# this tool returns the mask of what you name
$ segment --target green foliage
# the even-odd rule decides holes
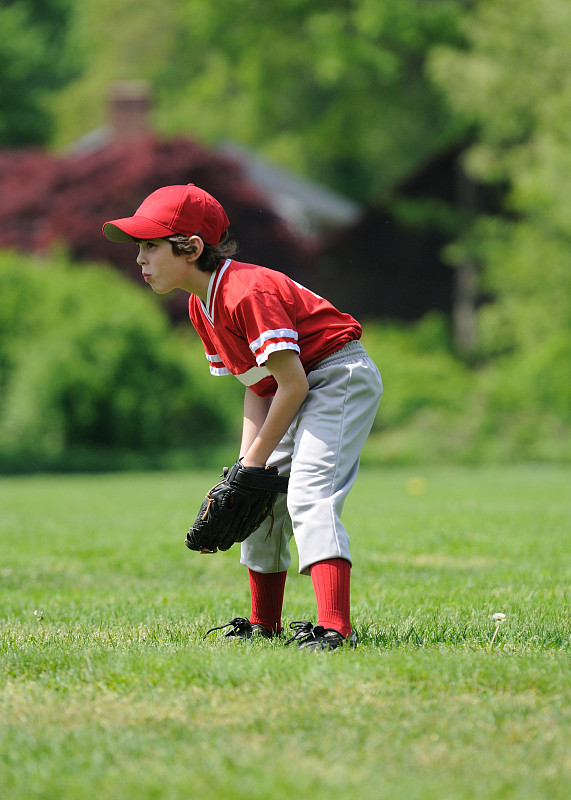
[[[0,84],[2,88],[0,95],[0,146],[17,147],[49,143],[53,130],[52,110],[49,105],[50,95],[77,74],[78,62],[67,49],[67,33],[71,11],[71,0],[4,0],[0,13]]]
[[[571,69],[571,7],[566,0],[484,0],[475,5],[465,24],[468,49],[461,51],[445,49],[432,53],[431,73],[445,89],[455,110],[476,126],[477,142],[468,155],[467,167],[478,180],[489,182],[503,181],[507,187],[506,215],[494,220],[479,218],[461,242],[447,251],[452,264],[467,258],[474,258],[482,267],[483,289],[492,293],[494,304],[485,306],[480,313],[478,350],[483,356],[512,351],[515,356],[571,328],[571,265],[569,246],[571,238],[571,137],[568,122],[571,111],[571,87],[565,77]]]
[[[501,181],[508,191],[503,215],[494,219],[478,217],[461,240],[448,248],[447,257],[452,265],[471,259],[480,265],[482,288],[491,301],[483,304],[478,313],[478,338],[475,355],[486,362],[479,384],[480,447],[474,450],[504,458],[517,454],[529,458],[569,458],[570,445],[569,427],[571,402],[568,377],[571,339],[571,188],[569,115],[571,111],[571,86],[565,77],[571,68],[571,7],[566,0],[485,0],[475,4],[465,23],[467,48],[460,51],[447,48],[431,54],[431,73],[446,92],[454,110],[474,125],[477,139],[466,160],[466,167],[477,180],[491,183]]]
[[[446,321],[439,315],[430,315],[413,327],[369,323],[365,328],[363,340],[369,352],[380,368],[384,384],[384,394],[373,431],[363,457],[367,463],[476,463],[520,461],[569,461],[571,452],[571,385],[567,379],[571,353],[571,334],[563,331],[546,336],[532,347],[522,349],[516,355],[510,352],[470,367],[451,353]]]
[[[506,204],[497,218],[477,217],[468,222],[464,211],[433,200],[397,200],[396,212],[411,225],[462,236],[445,249],[451,267],[471,261],[478,264],[485,301],[477,313],[477,340],[470,368],[452,356],[446,322],[434,316],[411,328],[374,324],[366,326],[365,341],[384,373],[385,393],[367,456],[376,461],[569,459],[571,401],[568,376],[571,330],[571,100],[571,6],[567,0],[401,0],[334,2],[235,0],[219,5],[201,0],[167,0],[157,5],[125,0],[7,0],[0,11],[0,145],[46,141],[50,134],[48,107],[55,110],[59,131],[52,143],[65,144],[105,121],[108,88],[114,79],[149,79],[155,93],[155,123],[163,133],[183,133],[210,143],[232,137],[279,162],[366,201],[379,202],[389,186],[469,130],[474,142],[464,167],[475,180],[506,187]],[[78,271],[49,262],[27,266],[10,256],[1,261],[9,276],[0,299],[0,440],[3,452],[34,452],[56,461],[72,447],[126,447],[146,451],[199,441],[213,413],[228,408],[213,430],[236,428],[240,404],[236,382],[205,380],[200,344],[188,333],[184,344],[158,320],[155,304],[125,316],[109,294],[123,294],[111,273],[98,283],[91,268]],[[79,284],[79,271],[98,284],[74,297],[63,285]],[[83,64],[86,70],[71,84],[52,95]],[[42,271],[50,274],[49,282],[31,279]],[[169,393],[168,412],[157,396]],[[190,421],[185,410],[200,407]]]
[[[437,47],[431,56],[431,72],[446,91],[455,110],[477,125],[478,143],[470,156],[469,165],[473,173],[483,180],[507,179],[512,187],[511,203],[519,210],[555,212],[553,223],[562,222],[564,230],[569,230],[569,214],[563,210],[570,202],[568,169],[558,167],[568,164],[570,135],[568,121],[571,108],[571,91],[566,76],[571,68],[571,54],[568,44],[571,33],[571,8],[566,0],[480,0],[463,22],[468,47],[461,51]]]
[[[441,315],[430,315],[415,326],[368,324],[364,330],[363,342],[380,369],[383,378],[384,392],[373,431],[363,456],[366,463],[423,463],[471,460],[470,450],[481,431],[473,423],[470,412],[476,377],[464,363],[451,354],[447,321]]]
[[[361,0],[349,3],[281,2],[247,3],[241,0],[226,3],[222,15],[206,0],[182,2],[183,16],[177,50],[180,58],[171,59],[157,81],[161,108],[157,118],[166,130],[179,130],[184,122],[185,109],[196,104],[210,111],[194,120],[195,131],[210,140],[227,135],[226,120],[232,119],[232,137],[261,151],[292,170],[317,177],[325,183],[361,200],[378,199],[390,184],[451,139],[458,129],[422,72],[426,54],[436,42],[458,42],[458,24],[463,12],[462,3],[440,0],[427,3],[416,0]],[[186,80],[180,80],[179,59],[191,63]]]
[[[104,120],[109,82],[117,79],[144,78],[152,83],[157,107],[153,122],[166,134],[184,133],[211,144],[230,138],[253,148],[293,171],[310,175],[361,200],[377,200],[391,183],[454,139],[459,129],[440,96],[423,74],[426,55],[434,44],[460,42],[459,22],[465,12],[462,0],[357,0],[329,3],[306,0],[255,0],[230,0],[221,5],[202,0],[167,0],[159,5],[137,3],[133,0],[85,0],[78,6],[73,38],[87,65],[85,74],[58,101],[59,141],[65,143]]]
[[[109,268],[90,266],[75,267],[52,258],[48,262],[5,253],[0,262],[4,288],[0,301],[0,442],[5,466],[28,460],[31,465],[51,464],[63,466],[82,462],[81,452],[107,454],[112,463],[113,452],[163,453],[172,449],[188,450],[190,459],[208,445],[219,445],[231,427],[232,405],[225,386],[215,393],[204,360],[203,348],[195,338],[184,340],[170,330],[166,317],[152,299]]]
[[[459,263],[468,258],[473,258],[482,266],[481,289],[490,300],[483,303],[478,311],[477,328],[478,337],[474,356],[485,359],[512,353],[515,358],[542,345],[550,338],[557,340],[571,330],[571,256],[566,237],[559,237],[529,219],[511,220],[480,216],[464,239],[447,247],[447,257],[451,263]]]
[[[198,463],[203,459],[219,464],[235,456],[241,419],[242,389],[236,380],[209,377],[201,344],[190,326],[172,331],[155,298],[127,282],[110,268],[69,265],[62,259],[39,260],[4,253],[0,261],[5,286],[0,301],[0,444],[2,469],[119,467]],[[568,461],[571,450],[571,389],[567,378],[571,349],[571,336],[563,332],[543,336],[535,347],[521,347],[515,356],[490,324],[489,346],[498,348],[495,357],[471,368],[451,353],[448,324],[443,315],[429,315],[414,327],[369,322],[364,329],[363,343],[381,369],[385,391],[371,438],[363,456],[365,463],[477,462],[519,460]]]
[[[416,326],[408,328],[404,325],[386,325],[370,323],[366,326],[363,339],[365,347],[380,368],[383,379],[384,393],[377,423],[381,428],[394,429],[407,424],[418,414],[428,409],[452,415],[462,413],[471,384],[470,372],[463,363],[451,356],[447,323],[443,316],[434,314],[428,316]]]
[[[80,77],[58,94],[53,106],[57,127],[54,142],[57,146],[66,145],[96,128],[109,122],[108,115],[109,92],[112,82],[127,80],[147,80],[154,85],[156,72],[173,58],[173,47],[177,21],[175,12],[180,0],[163,0],[159,3],[142,3],[136,0],[74,0],[74,23],[70,33],[70,45],[86,68]],[[189,109],[189,115],[185,127],[178,132],[193,136],[192,118],[196,110]],[[188,69],[184,59],[179,66],[182,74]],[[225,12],[221,5],[219,13]]]

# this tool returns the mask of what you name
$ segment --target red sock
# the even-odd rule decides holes
[[[346,637],[351,633],[350,612],[350,586],[351,566],[349,561],[341,558],[334,558],[313,564],[310,568],[310,573],[316,598],[318,613],[318,624],[326,628],[333,628]]]
[[[249,570],[251,597],[251,609],[250,622],[260,624],[275,633],[281,631],[281,616],[287,571],[272,573],[262,573]]]

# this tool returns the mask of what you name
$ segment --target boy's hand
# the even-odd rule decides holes
[[[279,475],[276,467],[245,467],[238,460],[231,469],[223,472],[223,480],[210,489],[204,500],[194,523],[187,534],[185,543],[188,548],[203,553],[214,553],[219,549],[224,551],[229,549],[234,543],[243,541],[254,532],[271,513],[278,492],[287,492],[288,479]]]

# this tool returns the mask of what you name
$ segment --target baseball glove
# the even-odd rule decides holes
[[[188,548],[203,553],[215,553],[218,549],[226,552],[235,542],[242,542],[255,531],[272,512],[278,492],[287,492],[288,478],[279,475],[276,467],[244,467],[238,460],[231,469],[224,469],[223,479],[208,491],[194,523],[187,534],[185,543]]]

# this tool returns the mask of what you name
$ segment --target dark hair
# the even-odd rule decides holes
[[[196,263],[198,269],[205,272],[214,272],[220,265],[223,261],[234,256],[238,249],[237,242],[230,240],[227,230],[223,235],[218,245],[214,246],[204,242],[204,248],[202,253]],[[189,236],[176,234],[176,235],[165,237],[171,244],[174,255],[193,254],[193,249],[189,242]],[[196,235],[200,236],[200,232]]]

